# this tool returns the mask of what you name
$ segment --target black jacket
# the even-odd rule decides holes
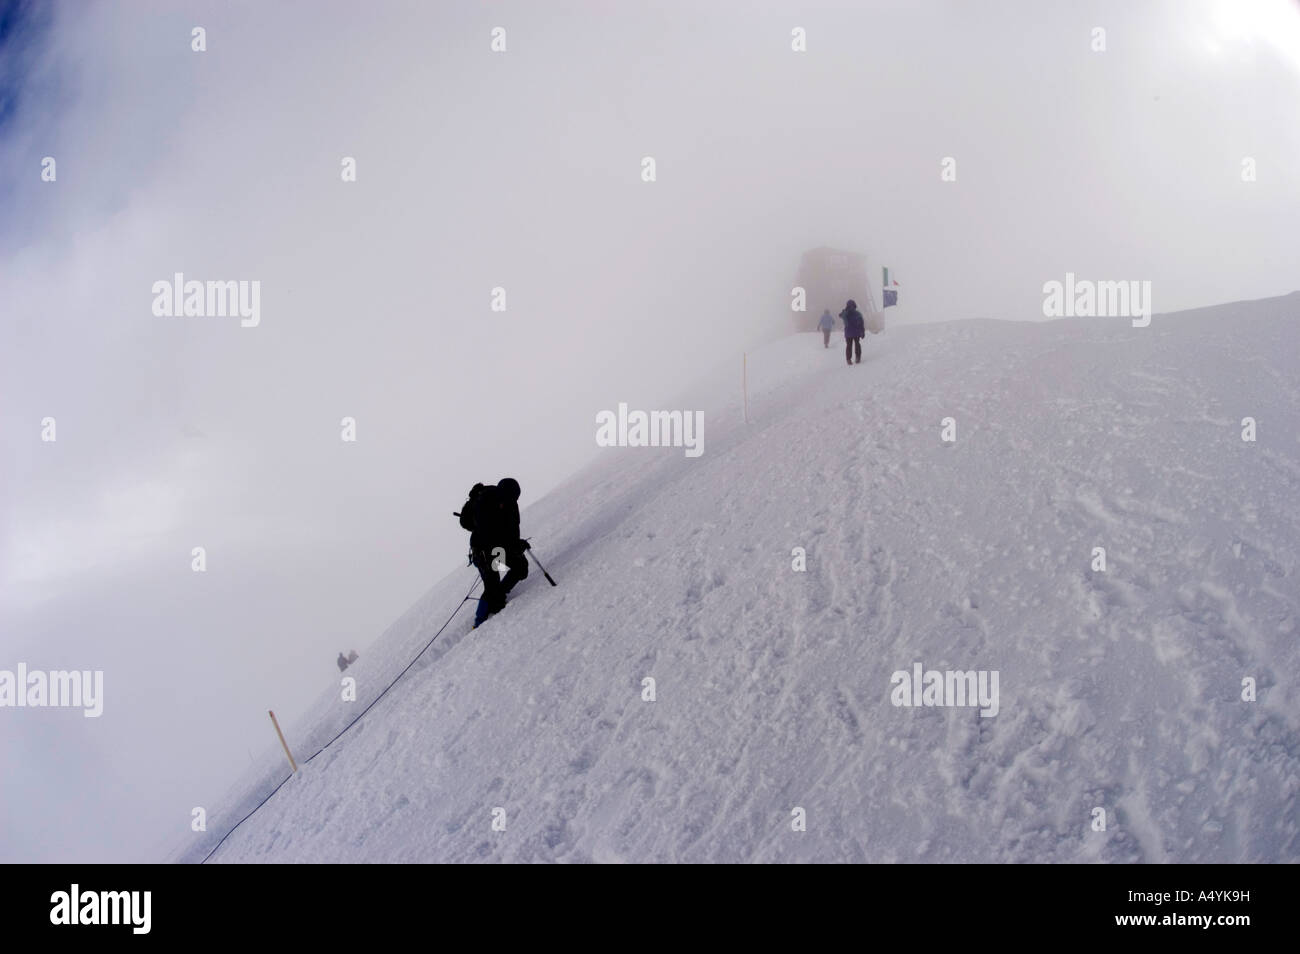
[[[844,323],[844,333],[847,338],[860,338],[865,336],[865,324],[863,316],[858,309],[846,309],[839,314]]]
[[[473,526],[469,543],[473,549],[490,549],[498,546],[508,550],[514,550],[520,541],[520,516],[517,502],[511,499],[496,486],[484,486],[472,499],[473,514],[472,518]]]

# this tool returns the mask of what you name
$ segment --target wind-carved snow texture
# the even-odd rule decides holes
[[[524,529],[561,586],[551,589],[535,569],[503,613],[472,634],[468,609],[377,707],[273,797],[217,851],[214,861],[508,861],[1235,862],[1300,860],[1297,548],[1300,544],[1300,295],[1156,317],[1147,329],[1104,318],[1035,323],[972,321],[898,329],[867,339],[862,365],[849,368],[814,335],[795,336],[749,356],[750,424],[741,423],[738,368],[726,368],[686,406],[706,410],[705,455],[687,460],[679,449],[610,449],[599,464],[524,510]],[[361,702],[342,705],[333,690],[290,739],[308,753],[341,728],[426,642],[474,580],[468,568],[441,582],[348,671],[359,679]],[[919,662],[928,669],[999,670],[1000,713],[983,719],[975,708],[893,707],[889,675]],[[187,859],[196,860],[270,787],[246,790]],[[1241,418],[1258,420],[1259,441],[1241,440]],[[940,441],[942,418],[956,419],[956,443]],[[792,548],[807,548],[807,572],[792,571]],[[1106,547],[1107,571],[1091,570],[1093,546]],[[1257,680],[1259,701],[1241,700],[1246,676]],[[791,830],[793,808],[806,809],[807,831]],[[643,678],[655,678],[657,701],[642,701]],[[1105,809],[1106,831],[1092,830],[1093,808]],[[505,831],[493,831],[493,809],[504,809]]]

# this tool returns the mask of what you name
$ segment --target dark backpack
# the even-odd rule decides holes
[[[476,499],[485,486],[481,483],[476,483],[471,489],[468,497],[459,514],[459,522],[463,529],[473,532],[475,528],[475,521],[474,514],[476,506]]]

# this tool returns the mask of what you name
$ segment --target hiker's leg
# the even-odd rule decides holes
[[[528,575],[529,570],[527,556],[523,551],[507,552],[506,560],[507,572],[505,577],[501,580],[501,585],[505,593],[509,593],[517,583],[525,579]]]
[[[474,555],[474,562],[484,583],[483,600],[488,607],[494,612],[500,609],[505,604],[505,593],[498,572],[492,568],[492,554],[490,550],[475,550]]]

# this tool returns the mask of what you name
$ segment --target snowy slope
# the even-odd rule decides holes
[[[524,528],[560,587],[532,572],[505,612],[471,634],[468,605],[426,655],[365,718],[288,783],[219,849],[213,861],[1300,861],[1300,649],[1296,648],[1300,599],[1300,295],[1155,317],[1146,330],[1112,318],[1032,323],[974,321],[896,329],[866,341],[863,365],[850,369],[814,335],[793,336],[749,357],[750,424],[740,421],[737,367],[679,406],[706,410],[704,456],[688,460],[680,449],[609,449],[600,463],[530,507],[525,486]],[[357,663],[362,702],[340,703],[335,689],[291,739],[301,755],[313,751],[367,703],[437,630],[475,579],[468,568],[437,585]],[[998,670],[1001,711],[985,719],[973,708],[895,708],[889,676],[919,662],[929,669]],[[268,790],[269,766],[184,857],[195,861]],[[1259,441],[1241,441],[1241,418],[1257,418]],[[1242,677],[1258,681],[1259,701],[1241,702]],[[957,442],[940,442],[940,420],[956,418]],[[1107,572],[1090,570],[1093,546],[1107,548]],[[807,549],[807,573],[792,571],[792,548]],[[1094,806],[1106,809],[1107,831],[1090,830]],[[642,678],[656,679],[657,701],[642,701]],[[807,810],[807,831],[791,830],[794,807]],[[505,809],[506,831],[491,830],[496,807]]]

